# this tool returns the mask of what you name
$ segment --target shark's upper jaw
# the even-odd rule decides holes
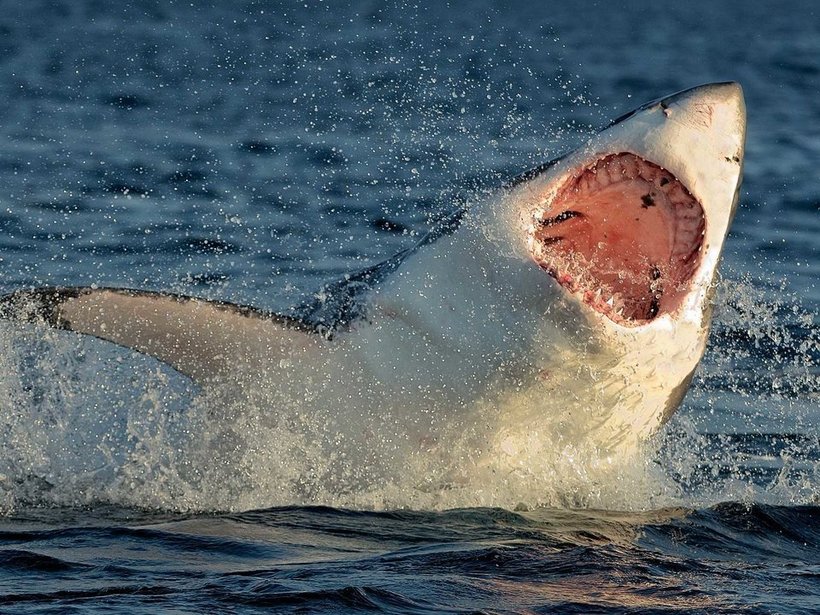
[[[587,146],[565,157],[544,175],[538,191],[545,196],[527,219],[531,258],[573,296],[606,319],[624,327],[641,327],[664,315],[676,316],[684,306],[699,308],[705,297],[704,289],[711,281],[735,205],[740,181],[745,131],[745,115],[741,90],[735,83],[703,85],[642,107],[599,133]]]

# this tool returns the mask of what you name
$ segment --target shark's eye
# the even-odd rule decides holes
[[[637,325],[674,310],[679,306],[698,263],[706,221],[702,207],[681,182],[666,170],[631,153],[608,155],[578,172],[562,187],[543,216],[537,219],[533,233],[535,257],[539,264],[569,290],[580,295],[586,303],[620,324]]]

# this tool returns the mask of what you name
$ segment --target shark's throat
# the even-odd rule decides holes
[[[642,325],[661,314],[673,312],[679,307],[688,289],[690,280],[698,265],[706,222],[702,206],[679,180],[668,171],[631,153],[619,153],[604,157],[571,176],[558,191],[546,210],[536,218],[532,233],[534,257],[539,264],[566,289],[615,322],[628,326]]]

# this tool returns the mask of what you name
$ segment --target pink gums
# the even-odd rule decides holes
[[[679,307],[689,287],[689,281],[698,265],[705,226],[704,212],[701,206],[685,187],[668,171],[631,153],[619,153],[602,158],[570,179],[561,189],[546,212],[536,222],[534,233],[536,261],[570,292],[580,295],[584,302],[619,324],[634,326],[646,323],[661,314],[671,312]]]

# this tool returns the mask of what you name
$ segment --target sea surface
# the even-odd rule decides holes
[[[515,477],[490,477],[480,490],[385,488],[364,493],[312,491],[299,482],[313,451],[283,430],[234,429],[224,456],[207,458],[175,445],[193,432],[225,439],[237,400],[221,401],[157,362],[104,343],[37,328],[0,324],[0,613],[247,613],[820,613],[820,288],[820,11],[815,1],[565,2],[133,2],[0,0],[0,292],[38,285],[107,285],[164,290],[288,311],[330,281],[410,246],[444,213],[491,191],[507,179],[577,145],[608,121],[644,102],[703,82],[737,80],[744,88],[749,115],[745,178],[738,213],[727,241],[710,348],[680,412],[615,481],[577,457],[559,455],[546,472],[530,466]]]

